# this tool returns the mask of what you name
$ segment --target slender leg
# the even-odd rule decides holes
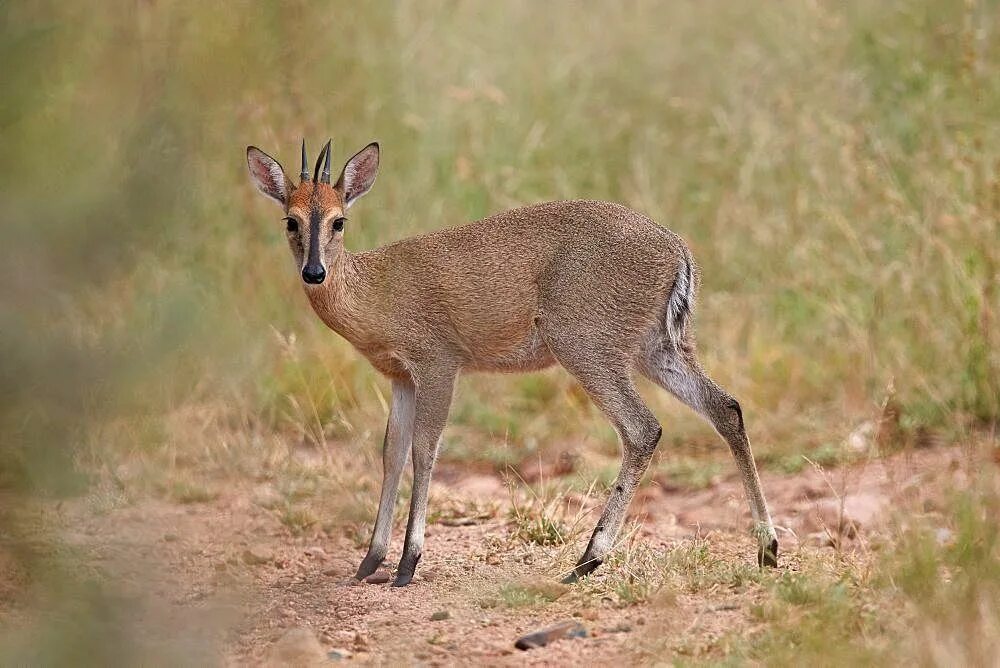
[[[678,350],[671,345],[652,349],[642,364],[642,372],[708,420],[728,444],[741,474],[755,525],[754,532],[758,540],[758,565],[777,567],[778,543],[762,489],[745,427],[741,408],[738,402],[703,372],[690,349]]]
[[[383,481],[378,511],[368,552],[357,571],[356,578],[361,579],[375,572],[385,558],[390,541],[394,510],[402,473],[411,447],[413,431],[415,387],[410,380],[394,380],[392,386],[392,402],[383,445]]]
[[[583,554],[572,573],[564,579],[564,583],[571,583],[595,570],[609,554],[620,531],[633,496],[662,434],[662,428],[635,389],[626,365],[617,368],[599,367],[589,364],[574,365],[567,367],[582,383],[590,396],[608,417],[618,432],[622,445],[622,466],[602,513]]]
[[[421,556],[424,539],[428,495],[433,466],[436,458],[441,435],[446,423],[451,403],[456,374],[456,370],[437,368],[431,372],[420,374],[416,379],[416,394],[412,449],[413,481],[410,510],[403,551],[393,586],[405,586],[411,581]]]

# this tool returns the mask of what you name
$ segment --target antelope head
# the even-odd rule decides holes
[[[302,279],[307,285],[316,286],[323,283],[330,267],[334,266],[343,252],[343,239],[347,211],[354,202],[371,189],[377,175],[380,152],[378,142],[372,142],[347,161],[337,181],[331,186],[331,141],[327,142],[320,154],[310,175],[308,168],[305,142],[303,139],[301,151],[301,167],[298,186],[294,184],[275,159],[253,146],[247,147],[247,160],[251,178],[258,189],[282,206],[288,242]]]

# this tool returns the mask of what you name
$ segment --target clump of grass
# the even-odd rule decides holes
[[[509,518],[511,522],[509,542],[549,546],[564,545],[578,530],[575,524],[567,521],[567,490],[556,490],[552,487],[543,486],[537,489],[525,484],[527,494],[525,498],[515,490],[512,477],[508,477],[508,490],[510,502]]]
[[[318,523],[319,519],[312,509],[307,506],[294,504],[285,504],[278,513],[278,517],[282,524],[288,528],[294,534],[300,534],[304,533]]]
[[[215,500],[218,496],[218,492],[199,482],[190,479],[180,478],[168,482],[166,490],[169,497],[175,501],[182,504],[205,503]]]
[[[711,544],[706,538],[697,538],[692,541],[685,541],[668,550],[664,556],[664,568],[669,578],[685,591],[697,592],[719,586],[735,588],[760,581],[760,570],[753,564],[740,560],[723,559],[712,553]]]
[[[566,594],[570,588],[557,582],[545,580],[530,581],[526,580],[502,585],[494,596],[487,597],[480,600],[480,606],[484,608],[494,608],[498,607],[511,608],[531,607],[551,603]]]
[[[538,512],[533,512],[529,510],[519,509],[513,514],[514,528],[511,536],[511,540],[545,546],[566,544],[567,529],[566,525],[544,511]]]
[[[655,600],[662,604],[667,604],[674,599],[676,591],[668,581],[665,556],[640,537],[641,526],[636,522],[623,528],[621,535],[596,576],[586,577],[579,586],[589,598],[611,598],[620,608],[636,605]]]

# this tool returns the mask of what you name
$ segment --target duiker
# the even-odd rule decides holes
[[[615,427],[622,443],[622,467],[585,551],[566,581],[573,581],[593,571],[606,558],[623,523],[629,504],[662,434],[661,426],[634,387],[634,373],[643,374],[706,418],[729,445],[743,479],[759,545],[758,564],[776,566],[778,543],[758,478],[739,403],[704,373],[697,360],[691,320],[699,277],[694,260],[682,239],[635,211],[618,204],[599,201],[556,201],[510,210],[476,222],[404,240],[357,255],[345,250],[346,213],[375,182],[380,154],[378,143],[370,144],[348,160],[335,184],[330,182],[330,143],[323,149],[310,177],[303,141],[301,174],[295,185],[275,160],[253,146],[247,148],[248,171],[259,190],[282,206],[288,241],[308,300],[321,321],[346,339],[392,382],[392,403],[383,444],[384,479],[370,547],[356,574],[362,579],[380,567],[387,553],[399,483],[408,455],[412,452],[413,488],[403,551],[393,585],[410,583],[423,550],[429,483],[459,372],[528,372],[559,364],[574,377]]]

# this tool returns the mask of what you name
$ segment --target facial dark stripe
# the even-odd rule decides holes
[[[308,260],[307,266],[321,266],[320,261],[319,235],[321,220],[321,212],[314,210],[310,216],[310,228],[309,232],[310,236]]]

